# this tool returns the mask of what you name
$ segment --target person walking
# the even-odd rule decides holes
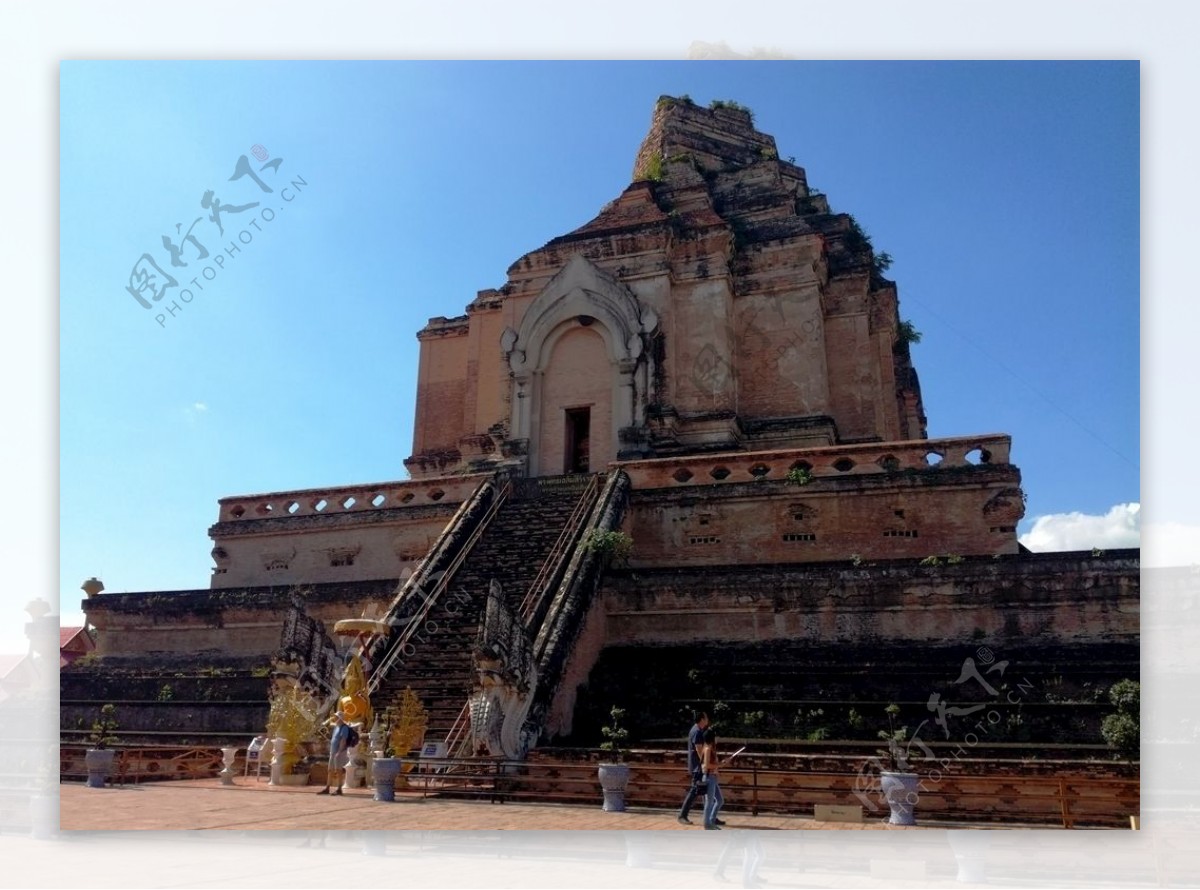
[[[687,766],[689,778],[689,786],[680,811],[677,817],[677,821],[684,824],[692,824],[688,816],[696,797],[704,793],[704,780],[700,764],[699,749],[704,731],[709,726],[709,719],[707,713],[703,711],[696,711],[694,715],[694,724],[689,733],[687,741]]]
[[[327,779],[325,787],[316,793],[321,794],[331,794],[331,786],[335,787],[332,794],[339,795],[343,794],[341,786],[348,757],[350,726],[346,723],[343,711],[338,710],[333,717],[334,727],[330,742],[330,751],[327,768]]]
[[[719,830],[725,823],[717,817],[724,801],[719,782],[719,770],[720,764],[717,758],[715,733],[710,727],[704,731],[700,754],[701,767],[706,783],[706,798],[704,812],[704,829],[709,830]]]

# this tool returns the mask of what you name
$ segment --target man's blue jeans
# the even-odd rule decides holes
[[[708,774],[704,813],[704,826],[713,825],[724,802],[717,775]]]
[[[680,818],[686,819],[695,800],[698,795],[698,781],[702,777],[698,770],[695,774],[689,774],[689,788],[687,792],[679,814]]]

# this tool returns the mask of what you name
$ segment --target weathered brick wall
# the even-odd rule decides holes
[[[864,559],[917,558],[1017,553],[1016,524],[1024,511],[1018,470],[1006,462],[1007,438],[983,437],[984,446],[995,450],[995,463],[972,465],[962,459],[977,440],[930,440],[924,443],[870,445],[653,460],[621,464],[633,479],[634,491],[624,527],[634,540],[633,566],[646,567],[842,561],[856,554]],[[788,470],[802,463],[811,467],[811,481],[801,485],[787,482]],[[924,463],[925,450],[945,452],[946,458],[935,468]]]
[[[902,641],[911,645],[980,639],[1021,642],[1072,643],[1136,642],[1139,634],[1139,551],[1112,551],[1102,556],[1074,553],[971,558],[960,564],[929,567],[906,563],[764,566],[751,563],[707,568],[643,569],[612,573],[605,584],[607,644],[691,643],[696,641],[761,642],[773,640],[862,643],[869,641]]]
[[[219,521],[209,529],[216,564],[211,582],[214,589],[262,585],[288,585],[398,578],[414,569],[460,506],[487,476],[474,475],[229,497],[221,499]]]
[[[467,368],[469,351],[467,322],[436,324],[434,319],[419,338],[421,343],[413,450],[414,454],[454,449],[460,437],[476,431],[470,427],[466,413],[468,386]]]
[[[202,658],[204,653],[215,653],[223,657],[253,656],[268,657],[277,650],[292,591],[301,590],[308,614],[324,623],[329,631],[338,619],[358,617],[371,605],[386,605],[395,593],[395,581],[383,580],[289,586],[228,588],[220,590],[167,591],[147,593],[101,594],[82,603],[89,622],[98,629],[95,657],[152,655],[177,656],[186,653]]]

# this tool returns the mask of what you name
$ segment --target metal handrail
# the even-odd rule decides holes
[[[461,749],[468,744],[468,735],[470,728],[469,700],[463,707],[448,733],[446,739],[448,757],[459,757]]]
[[[605,518],[606,506],[617,496],[616,492],[622,488],[622,479],[628,485],[628,477],[621,469],[607,475],[604,487],[592,508],[590,515],[595,517],[593,524],[594,529],[614,530],[620,523],[620,511]],[[556,596],[550,599],[545,615],[539,625],[534,642],[534,656],[540,670],[545,663],[546,651],[551,644],[553,635],[549,631],[559,619],[567,598]],[[572,564],[568,565],[564,575],[564,583],[575,583],[571,578],[571,571],[578,571],[581,577],[585,573],[589,557],[594,571],[597,554],[576,550]],[[573,568],[574,560],[578,560],[578,564]]]
[[[564,552],[570,548],[582,525],[585,518],[589,515],[599,491],[599,484],[604,474],[593,474],[575,505],[560,534],[523,598],[520,609],[522,619],[528,621],[532,615],[540,593],[547,580],[557,570]],[[459,756],[462,749],[467,746],[470,727],[469,701],[463,707],[446,735],[447,753],[452,757]]]
[[[486,513],[444,572],[418,612],[413,617],[391,647],[379,666],[374,670],[368,684],[368,695],[374,694],[406,645],[424,622],[431,610],[450,583],[454,576],[507,498],[511,490],[511,483],[506,481],[500,489]]]
[[[555,572],[561,560],[563,551],[568,549],[594,504],[603,474],[594,474],[578,500],[563,529],[526,593],[520,608],[522,620],[528,621],[534,612],[534,606],[548,577]]]

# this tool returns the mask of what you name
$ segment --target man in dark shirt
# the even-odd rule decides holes
[[[692,805],[698,794],[702,793],[703,779],[698,747],[701,743],[704,730],[709,726],[709,719],[706,712],[699,711],[694,714],[694,724],[689,733],[687,743],[687,767],[689,775],[689,787],[677,818],[678,823],[691,824],[688,816]]]

